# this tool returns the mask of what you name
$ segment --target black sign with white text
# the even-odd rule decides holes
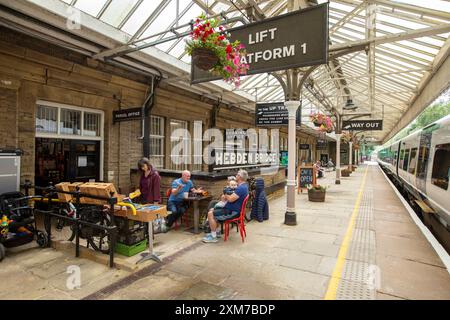
[[[213,170],[220,170],[236,168],[255,167],[274,165],[279,163],[279,154],[272,152],[253,152],[245,150],[232,150],[214,149],[214,159]]]
[[[344,120],[343,123],[343,130],[356,131],[365,131],[376,130],[380,131],[382,130],[383,120]]]
[[[113,122],[125,121],[130,120],[134,120],[141,119],[142,117],[142,108],[138,107],[138,108],[123,109],[121,110],[113,111]]]
[[[255,126],[281,126],[288,125],[288,112],[287,108],[284,104],[284,102],[279,102],[275,103],[266,103],[256,104],[255,115]],[[297,108],[296,121],[296,125],[299,126],[301,125],[301,107]]]
[[[300,150],[308,150],[310,149],[310,145],[308,144],[300,144],[299,147]]]
[[[228,30],[231,35],[230,41],[238,40],[245,46],[246,55],[243,59],[250,67],[247,74],[256,74],[313,65],[324,64],[328,63],[328,3],[319,5],[267,19]],[[207,71],[203,71],[191,63],[191,83],[198,83],[220,79],[221,78]]]

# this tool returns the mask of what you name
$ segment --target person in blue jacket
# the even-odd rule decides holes
[[[222,208],[213,208],[209,210],[208,215],[208,221],[210,226],[211,232],[204,237],[202,241],[206,243],[213,243],[218,242],[217,233],[218,223],[238,217],[240,214],[241,208],[244,200],[248,194],[248,186],[247,182],[248,178],[248,173],[244,170],[239,170],[236,176],[236,181],[238,185],[232,194],[228,195],[223,195],[226,202],[225,206]]]
[[[193,183],[190,179],[192,174],[186,170],[182,172],[182,177],[174,180],[172,183],[172,187],[170,196],[168,200],[167,210],[172,213],[167,216],[166,221],[165,227],[163,227],[163,232],[167,232],[165,231],[173,225],[173,223],[183,215],[187,209],[187,207],[184,201],[184,194],[189,192],[196,193],[202,192],[201,188],[195,190]]]

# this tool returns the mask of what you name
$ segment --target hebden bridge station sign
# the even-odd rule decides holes
[[[239,40],[246,48],[246,57],[244,58],[250,67],[248,73],[249,75],[288,69],[306,66],[310,66],[327,63],[328,59],[328,3],[315,6],[235,28],[229,30],[231,37],[231,41]],[[207,71],[203,71],[191,63],[191,84],[221,79]]]

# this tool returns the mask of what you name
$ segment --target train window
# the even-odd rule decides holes
[[[436,145],[436,149],[433,164],[432,178],[431,183],[445,190],[448,190],[450,170],[450,144],[444,144],[440,145]]]
[[[411,151],[410,156],[409,167],[408,172],[414,175],[415,175],[417,158],[417,148],[412,148]]]
[[[406,171],[408,167],[408,163],[410,151],[410,149],[409,149],[405,150],[403,165],[403,170],[405,170]]]
[[[403,166],[404,154],[405,150],[403,149],[401,150],[400,151],[400,155],[399,168],[402,168]]]

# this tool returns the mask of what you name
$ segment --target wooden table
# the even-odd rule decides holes
[[[194,233],[197,234],[199,233],[199,219],[200,215],[199,210],[199,203],[200,201],[211,200],[213,196],[188,196],[190,197],[184,199],[184,201],[191,203],[193,203],[194,215]]]
[[[142,258],[135,263],[137,264],[149,260],[153,260],[157,262],[161,262],[161,259],[154,253],[153,246],[153,221],[158,218],[167,216],[167,209],[165,205],[157,205],[158,209],[151,210],[145,209],[145,204],[143,209],[136,209],[136,215],[133,214],[130,208],[124,207],[118,210],[113,211],[115,216],[125,217],[131,220],[139,221],[148,223],[149,247],[149,252],[140,253]],[[147,206],[157,206],[155,205],[149,205]]]

